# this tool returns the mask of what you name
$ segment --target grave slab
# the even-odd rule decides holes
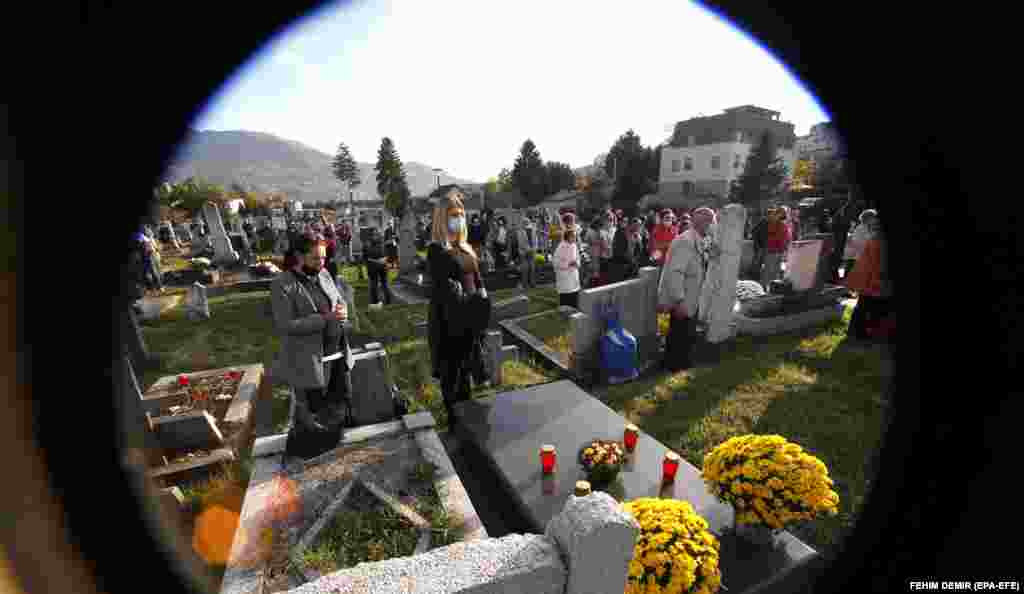
[[[501,479],[509,499],[523,514],[537,533],[543,533],[548,522],[562,510],[573,491],[575,482],[587,478],[576,460],[579,450],[592,439],[621,440],[626,420],[568,380],[551,383],[460,403],[455,406],[459,430],[484,456]],[[711,531],[717,535],[729,534],[733,521],[733,510],[708,492],[697,468],[683,460],[674,483],[662,485],[661,462],[668,448],[641,430],[636,451],[607,491],[620,501],[646,497],[672,498],[688,501],[708,523]],[[782,551],[723,551],[723,559],[730,559],[731,566],[723,566],[723,576],[741,572],[756,584],[815,552],[786,531],[781,534]],[[553,444],[557,451],[557,461],[553,475],[544,476],[541,471],[538,452],[543,444]]]
[[[200,449],[224,446],[224,438],[218,427],[215,419],[208,411],[192,411],[181,415],[157,417],[153,419],[154,431],[162,448],[169,451],[178,450]]]

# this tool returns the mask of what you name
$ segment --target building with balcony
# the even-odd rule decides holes
[[[812,126],[809,134],[796,139],[796,147],[797,159],[819,162],[838,156],[843,153],[841,140],[837,131],[831,122],[824,122]]]
[[[747,158],[767,130],[773,133],[777,157],[781,157],[791,177],[796,159],[796,137],[793,124],[781,121],[779,112],[749,105],[727,109],[715,116],[691,118],[676,125],[670,144],[663,147],[659,177],[658,196],[674,202],[694,202],[727,198],[731,182],[742,174]]]

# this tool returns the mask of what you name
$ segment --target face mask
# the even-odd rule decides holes
[[[449,219],[449,231],[452,233],[457,233],[461,231],[465,222],[465,218],[461,217],[455,217]]]

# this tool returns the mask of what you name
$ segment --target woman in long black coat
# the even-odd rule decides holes
[[[439,202],[434,211],[432,240],[427,250],[427,258],[431,281],[431,298],[428,324],[433,376],[440,380],[442,393],[450,424],[455,422],[453,407],[457,402],[471,399],[471,380],[481,383],[486,382],[482,364],[481,341],[483,332],[489,320],[489,304],[486,300],[486,290],[482,285],[478,259],[468,241],[468,230],[461,192],[453,188]]]

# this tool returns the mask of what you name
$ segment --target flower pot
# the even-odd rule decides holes
[[[761,547],[777,548],[777,535],[780,531],[764,524],[757,524],[735,523],[734,525],[736,536],[740,539],[750,544]]]
[[[616,479],[621,470],[621,465],[599,464],[585,470],[587,474],[589,482],[593,485],[598,485],[605,486]]]

